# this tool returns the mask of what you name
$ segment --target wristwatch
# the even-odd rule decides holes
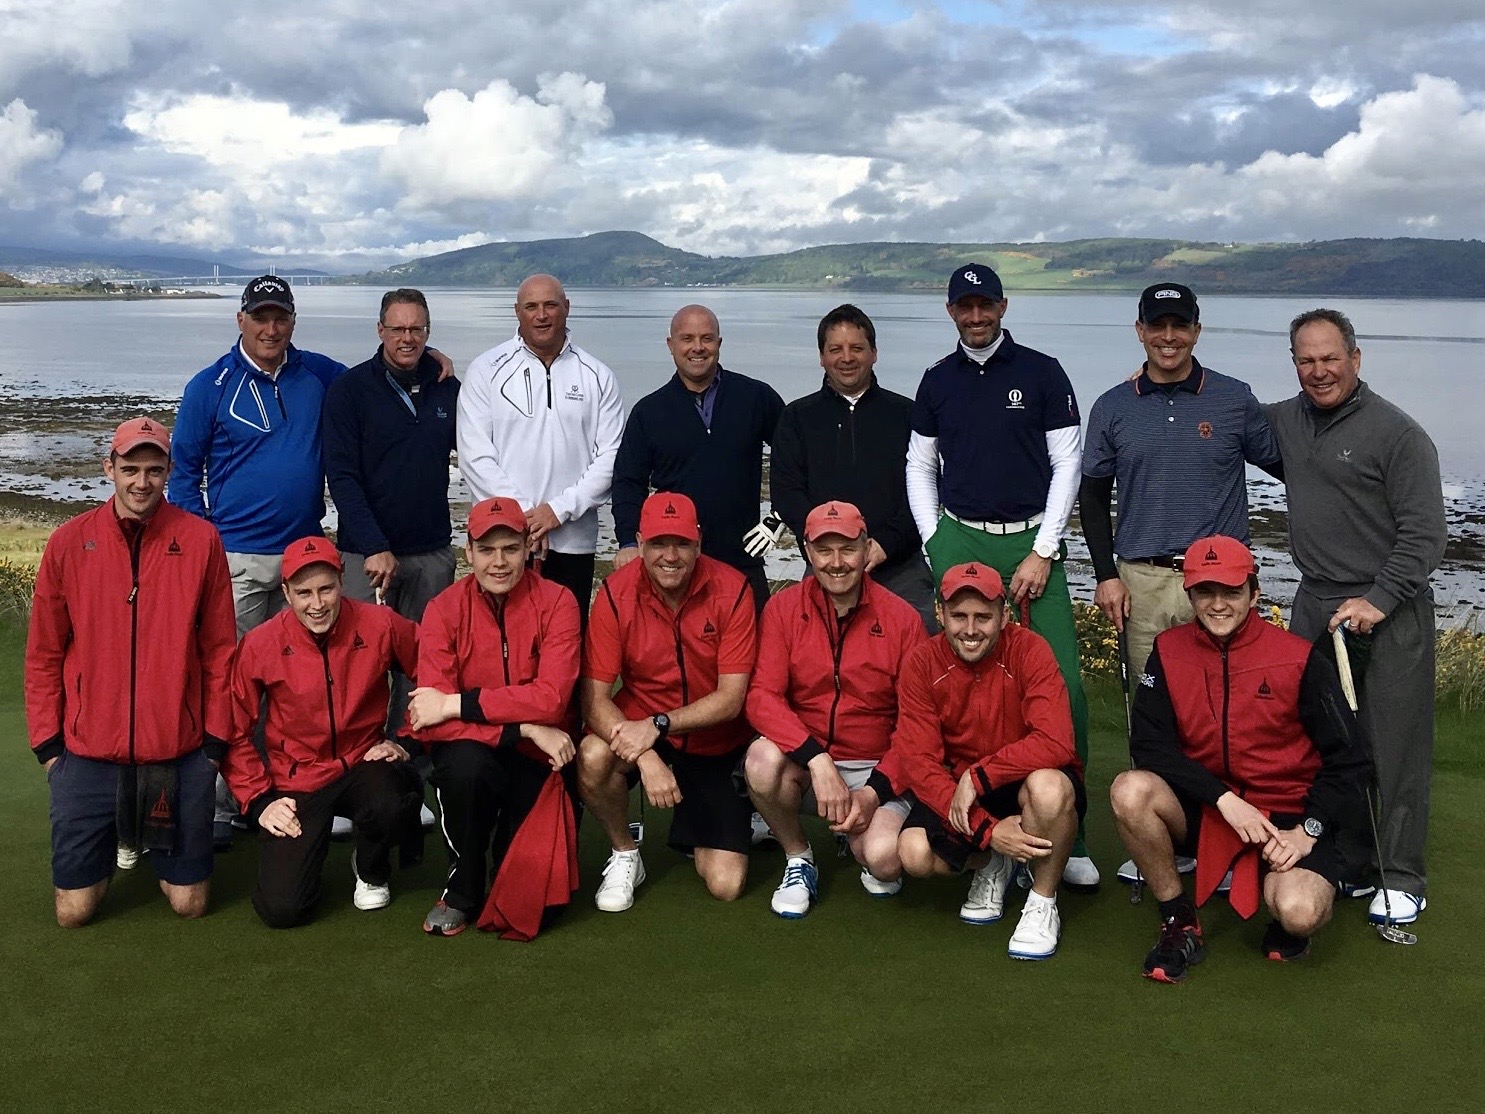
[[[1055,543],[1038,542],[1033,545],[1033,552],[1038,556],[1048,560],[1057,560],[1060,553],[1060,547]]]
[[[1307,817],[1303,822],[1303,831],[1313,839],[1318,839],[1323,835],[1325,828],[1323,822],[1314,817]]]
[[[664,740],[668,735],[670,728],[670,717],[664,713],[659,713],[651,717],[652,722],[659,732],[657,741]]]

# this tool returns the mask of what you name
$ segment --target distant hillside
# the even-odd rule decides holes
[[[11,271],[57,270],[77,273],[92,272],[104,277],[137,276],[148,278],[161,278],[191,275],[211,275],[215,266],[223,279],[243,279],[263,273],[266,268],[262,263],[231,263],[223,261],[165,255],[131,253],[115,254],[105,251],[61,251],[0,245],[0,270]],[[291,259],[273,263],[275,272],[289,274],[327,275],[324,271],[300,266]]]
[[[532,272],[549,271],[571,286],[773,285],[879,291],[940,289],[954,266],[971,259],[991,263],[1013,290],[1132,290],[1163,280],[1186,282],[1204,293],[1358,295],[1485,298],[1485,242],[1414,239],[1355,239],[1293,244],[1226,244],[1154,239],[1088,239],[1060,243],[988,244],[868,243],[814,247],[788,253],[751,257],[709,257],[670,248],[638,232],[605,232],[578,238],[496,243],[423,258],[347,281],[381,285],[514,286]]]

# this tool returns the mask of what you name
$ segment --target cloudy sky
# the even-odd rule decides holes
[[[151,245],[193,255],[291,254],[349,269],[485,242],[631,228],[703,254],[750,254],[831,242],[871,240],[1001,241],[1133,234],[1244,241],[1393,235],[1480,237],[1485,176],[1485,18],[1480,0],[1183,0],[1011,0],[526,0],[518,4],[435,0],[399,5],[329,0],[261,6],[178,0],[0,0],[0,245]]]

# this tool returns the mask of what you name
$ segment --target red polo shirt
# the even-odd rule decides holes
[[[705,554],[698,558],[686,596],[678,611],[673,612],[654,588],[640,558],[610,575],[602,584],[592,605],[584,653],[583,677],[608,684],[622,678],[623,686],[613,698],[623,716],[633,720],[674,711],[716,691],[720,674],[750,674],[755,663],[757,623],[752,593],[744,574]],[[753,733],[742,714],[731,721],[669,738],[677,750],[700,755],[724,755],[750,742]]]

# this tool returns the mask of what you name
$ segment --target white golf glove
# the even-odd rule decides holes
[[[784,522],[774,512],[770,512],[763,517],[760,523],[745,534],[743,539],[746,553],[754,557],[762,557],[780,541],[786,529]]]

